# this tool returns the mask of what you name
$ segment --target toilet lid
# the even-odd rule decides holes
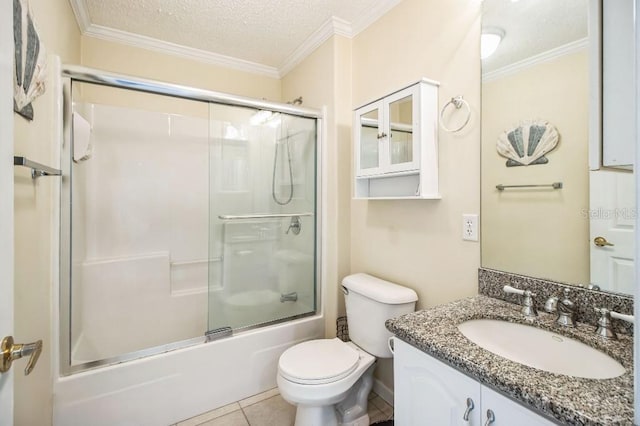
[[[279,373],[285,378],[293,382],[305,384],[318,384],[334,382],[348,375],[357,368],[359,357],[359,352],[339,339],[321,339],[304,342],[287,349],[279,359]]]

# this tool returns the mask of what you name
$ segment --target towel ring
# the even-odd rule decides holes
[[[440,113],[440,124],[442,128],[446,131],[450,133],[455,133],[463,129],[467,125],[470,120],[471,116],[471,110],[469,105],[467,101],[463,99],[462,95],[454,97],[448,102],[444,105]],[[444,118],[443,117],[444,113],[449,105],[453,105],[456,109],[460,109],[464,105],[467,111],[467,116],[463,124],[459,127],[455,129],[450,129],[446,127],[443,123]]]

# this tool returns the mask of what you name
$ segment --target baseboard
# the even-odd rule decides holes
[[[388,387],[381,381],[378,379],[374,379],[373,386],[373,391],[379,396],[387,403],[392,406],[394,405],[394,391]]]

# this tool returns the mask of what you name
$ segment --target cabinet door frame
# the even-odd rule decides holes
[[[362,116],[373,111],[378,111],[378,135],[385,132],[384,127],[384,114],[383,101],[381,100],[366,105],[356,110],[354,114],[354,123],[357,123],[354,127],[354,139],[356,143],[354,145],[354,151],[356,177],[361,177],[379,175],[384,172],[384,165],[381,160],[381,154],[384,147],[382,142],[385,138],[378,138],[378,166],[364,169],[360,166],[362,161],[361,156],[362,137],[361,130],[362,126],[361,121]]]
[[[420,83],[409,87],[394,93],[384,98],[383,113],[383,131],[387,136],[382,139],[381,160],[385,173],[394,173],[414,171],[418,172],[420,169],[422,132],[421,121],[421,108],[420,96],[421,98]],[[412,141],[411,145],[412,155],[412,161],[408,162],[392,164],[390,152],[391,142],[391,119],[390,108],[391,104],[409,96],[412,98]]]
[[[421,426],[427,424],[436,424],[449,426],[467,424],[471,426],[481,426],[481,385],[475,380],[416,348],[396,338],[394,342],[394,407],[396,424],[406,426]],[[467,397],[472,399],[474,407],[469,413],[468,423],[464,423],[463,418],[466,408]],[[439,410],[432,410],[432,405],[437,404],[438,400],[448,402],[447,407],[443,408],[444,404],[438,405]],[[421,404],[412,404],[412,399],[420,399]],[[416,384],[421,384],[420,390],[416,388]]]

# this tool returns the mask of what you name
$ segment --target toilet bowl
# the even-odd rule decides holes
[[[346,400],[350,393],[358,393],[359,388],[364,385],[369,387],[364,396],[363,413],[356,413],[358,418],[367,413],[366,400],[372,385],[372,377],[375,358],[352,343],[346,343],[336,338],[313,340],[296,345],[284,352],[279,361],[277,382],[282,398],[297,406],[295,426],[334,426],[340,424],[350,424],[343,421],[339,423],[335,405]],[[368,374],[368,379],[359,380]],[[359,381],[358,386],[353,386]]]
[[[368,426],[367,402],[372,386],[376,357],[388,358],[392,356],[386,342],[391,335],[384,326],[385,320],[414,310],[417,296],[413,290],[364,274],[356,274],[344,278],[343,285],[351,342],[344,342],[337,338],[312,340],[298,344],[286,350],[279,359],[277,381],[282,398],[297,406],[295,426]]]

